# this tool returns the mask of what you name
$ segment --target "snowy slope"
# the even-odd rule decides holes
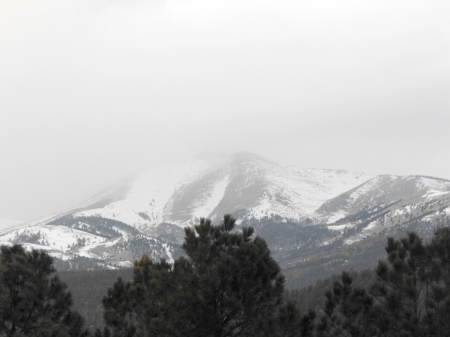
[[[369,207],[373,207],[383,205],[389,205],[395,203],[414,203],[431,201],[439,197],[450,196],[450,181],[442,179],[422,176],[404,176],[380,175],[336,197],[325,202],[316,212],[325,216],[331,217],[335,216],[337,212],[343,215],[355,213]]]
[[[148,171],[143,173],[130,183],[121,199],[97,208],[88,207],[84,210],[74,214],[75,217],[88,217],[92,216],[116,220],[133,226],[144,231],[149,227],[154,226],[165,221],[163,216],[165,207],[169,199],[184,182],[194,178],[207,169],[207,163],[199,160],[194,162],[177,166],[165,166],[155,167]]]
[[[355,233],[345,240],[345,244],[352,244],[382,233],[388,233],[406,226],[421,222],[422,224],[431,223],[435,225],[447,222],[450,205],[450,181],[437,178],[421,176],[401,176],[383,175],[374,178],[359,186],[335,198],[328,200],[317,210],[317,214],[322,217],[323,222],[327,222],[330,229],[339,231],[351,229]]]
[[[61,225],[53,223],[42,225],[31,225],[9,231],[0,235],[0,245],[7,245],[20,244],[29,249],[45,250],[52,256],[61,261],[69,261],[82,258],[95,262],[87,264],[88,269],[96,265],[111,268],[122,266],[130,266],[134,260],[145,254],[155,259],[173,260],[172,254],[174,250],[173,245],[160,239],[145,235],[137,231],[127,231],[122,228],[111,226],[111,231],[106,233],[116,233],[111,236],[101,232],[95,233],[87,227],[74,228],[67,225],[67,221]]]
[[[193,223],[201,217],[220,217],[226,213],[234,213],[244,210],[247,217],[258,218],[275,215],[295,219],[311,215],[323,202],[369,179],[368,175],[337,170],[303,169],[282,166],[252,154],[240,153],[219,162],[209,163],[202,161],[178,167],[164,167],[147,172],[135,180],[122,200],[116,201],[99,208],[89,209],[74,214],[74,216],[96,216],[121,221],[144,231],[163,222],[185,225]]]
[[[62,226],[43,225],[39,226],[29,226],[8,233],[0,237],[0,244],[5,245],[17,243],[23,244],[26,248],[42,249],[48,251],[57,257],[64,259],[69,258],[73,250],[77,250],[78,255],[84,255],[85,251],[100,244],[105,242],[104,238],[82,231]],[[76,249],[81,247],[84,249]],[[87,257],[91,257],[89,254]]]

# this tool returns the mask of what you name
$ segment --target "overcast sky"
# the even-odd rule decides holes
[[[255,152],[279,162],[307,167],[340,168],[376,173],[423,174],[450,178],[450,2],[446,0],[271,0],[0,0],[0,218],[33,219],[69,207],[118,179],[157,162],[188,158],[198,153],[227,153],[243,150]]]

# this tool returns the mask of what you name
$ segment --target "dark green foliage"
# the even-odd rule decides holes
[[[277,321],[277,328],[276,335],[282,337],[298,337],[296,336],[306,337],[313,336],[314,328],[315,327],[314,323],[316,315],[314,311],[309,311],[307,315],[302,316],[297,306],[294,302],[288,302],[279,309]]]
[[[31,336],[36,337],[65,337],[86,336],[87,332],[83,328],[83,321],[80,315],[71,310],[72,301],[71,296],[66,287],[55,275],[55,271],[52,264],[52,259],[44,252],[34,250],[26,253],[21,246],[16,245],[12,247],[1,247],[0,262],[0,336],[15,337]]]
[[[155,263],[144,257],[135,263],[134,277],[131,282],[117,281],[104,300],[106,325],[111,331],[113,337],[138,336],[194,336],[198,337],[269,336],[290,336],[279,323],[280,317],[289,321],[289,328],[296,327],[300,317],[292,307],[287,307],[284,312],[279,310],[282,303],[283,285],[284,279],[276,262],[271,258],[269,249],[263,239],[253,236],[253,229],[245,228],[240,232],[234,232],[234,220],[227,215],[221,226],[213,226],[209,220],[202,220],[200,224],[192,229],[186,229],[184,247],[186,257],[178,258],[172,266],[164,261]]]
[[[178,259],[173,267],[165,262],[154,263],[145,256],[135,263],[133,282],[124,282],[119,278],[103,301],[105,309],[105,321],[113,336],[180,336],[192,331],[189,321],[194,319],[195,308],[188,307],[195,302],[189,298],[189,284],[190,274],[185,272],[184,268],[189,268],[184,259]]]
[[[331,278],[306,289],[284,293],[284,297],[298,302],[283,301],[283,278],[264,241],[253,235],[253,229],[243,228],[241,232],[234,231],[234,220],[226,216],[221,226],[213,226],[210,221],[204,220],[193,229],[187,229],[184,245],[186,256],[178,259],[173,265],[163,262],[155,263],[144,257],[135,263],[133,280],[127,283],[119,279],[104,300],[107,329],[103,332],[97,332],[98,337],[184,336],[207,337],[258,337],[263,336],[286,337],[447,337],[450,330],[450,227],[439,229],[430,242],[425,243],[413,232],[403,239],[388,239],[386,247],[387,259],[379,262],[375,272],[343,273],[340,278]]]
[[[84,317],[87,327],[94,329],[98,328],[103,329],[103,311],[102,300],[108,289],[112,287],[115,281],[120,277],[124,281],[130,281],[133,277],[133,270],[131,269],[107,270],[97,270],[85,271],[79,270],[67,272],[59,272],[58,275],[67,285],[72,295],[74,303],[74,308]],[[306,314],[311,310],[318,310],[325,305],[325,293],[332,287],[334,282],[340,279],[340,275],[324,279],[307,288],[292,290],[285,290],[283,298],[287,301],[293,301],[301,314]],[[367,270],[360,272],[350,272],[353,281],[352,285],[360,287],[367,287],[368,284],[372,284],[375,277],[375,272]]]
[[[314,285],[299,289],[285,291],[285,298],[294,302],[302,314],[312,310],[317,311],[324,307],[327,299],[326,294],[329,290],[333,288],[334,283],[341,280],[342,275],[334,275],[334,276],[317,281]],[[352,278],[352,285],[361,288],[367,288],[368,285],[374,282],[376,275],[374,271],[370,270],[357,271],[359,272],[354,271],[346,272]]]
[[[407,238],[399,240],[389,238],[386,247],[387,261],[380,261],[376,270],[376,279],[371,285],[364,288],[352,286],[352,280],[347,273],[343,273],[341,282],[335,282],[333,289],[326,294],[326,302],[317,325],[317,336],[356,336],[360,337],[369,336],[399,337],[403,336],[448,337],[450,327],[450,227],[437,230],[430,244],[424,244],[420,238],[414,233],[410,233]]]
[[[232,233],[234,226],[234,220],[226,216],[222,225],[214,228],[208,220],[203,221],[194,230],[188,229],[183,247],[193,267],[194,279],[198,284],[195,291],[197,297],[203,298],[200,315],[212,325],[204,332],[204,337],[213,334],[217,336],[245,336],[261,333],[259,326],[267,324],[281,301],[284,280],[277,264],[270,256],[270,252],[264,240],[258,237],[253,238],[253,228],[243,228],[242,233]]]
[[[352,280],[349,274],[344,272],[340,281],[335,282],[332,289],[326,293],[326,302],[323,310],[324,314],[319,321],[317,328],[317,336],[334,336],[338,337],[351,336],[358,336],[363,337],[376,336],[377,328],[368,323],[370,323],[373,307],[373,298],[369,295],[365,289],[352,286]]]
[[[376,272],[378,278],[372,288],[372,293],[377,302],[378,316],[377,318],[385,329],[385,336],[446,336],[450,330],[447,322],[450,315],[448,303],[450,303],[450,284],[447,271],[450,267],[450,261],[448,253],[448,248],[450,244],[450,231],[447,227],[436,232],[430,244],[424,245],[421,239],[414,233],[410,233],[407,238],[400,240],[389,239],[386,249],[388,256],[387,262],[381,261],[378,266]]]
[[[114,283],[119,277],[126,282],[132,278],[132,269],[107,270],[90,270],[92,271],[81,270],[66,272],[59,272],[58,275],[67,285],[72,295],[74,304],[73,308],[85,318],[86,326],[90,329],[103,328],[103,309],[102,300],[109,288],[113,286]]]
[[[443,336],[450,331],[450,228],[438,230],[431,243],[429,248],[430,260],[430,264],[428,268],[431,281],[428,285],[428,303],[425,321],[429,328],[436,332],[433,336]]]

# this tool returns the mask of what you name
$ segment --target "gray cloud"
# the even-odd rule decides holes
[[[344,168],[374,172],[427,174],[450,178],[449,134],[450,116],[450,6],[447,1],[337,1],[175,0],[121,1],[17,0],[0,4],[0,216],[27,219],[42,216],[66,207],[120,178],[156,162],[188,158],[198,153],[226,153],[242,150],[254,151],[278,161],[309,167]]]

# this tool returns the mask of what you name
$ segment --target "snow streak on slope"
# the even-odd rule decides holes
[[[418,187],[426,190],[425,198],[429,200],[446,195],[450,195],[450,182],[445,180],[432,178],[428,177],[420,177],[417,183]]]
[[[210,216],[216,207],[224,197],[229,181],[229,176],[225,176],[214,185],[210,191],[206,192],[202,199],[196,204],[194,209],[191,214],[196,219],[204,217],[210,217]]]

